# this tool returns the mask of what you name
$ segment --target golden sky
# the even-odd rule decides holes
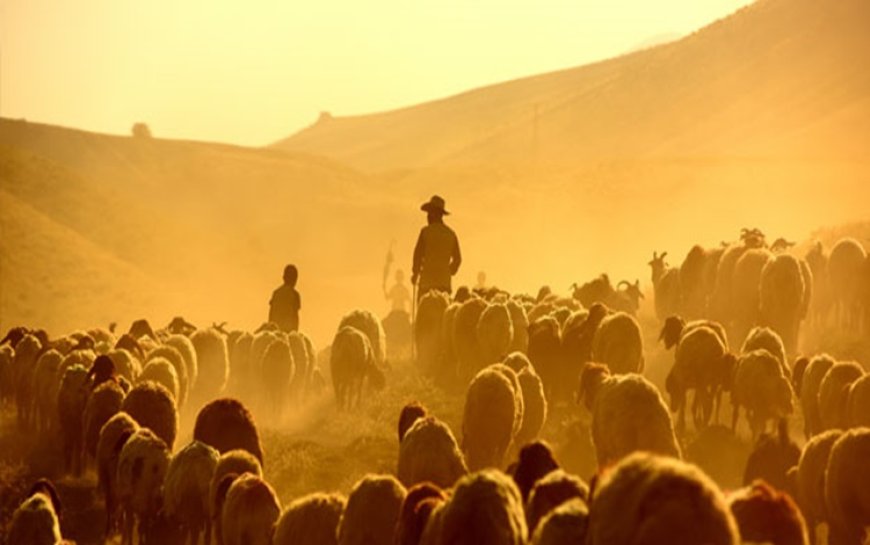
[[[751,2],[744,0],[501,0],[371,0],[319,1],[279,0],[213,1],[197,0],[2,0],[0,7],[0,115],[103,132],[126,133],[134,121],[146,121],[156,136],[264,145],[283,137],[314,121],[322,109],[337,115],[364,113],[408,105],[500,81],[581,64],[617,55],[659,40],[684,35]]]

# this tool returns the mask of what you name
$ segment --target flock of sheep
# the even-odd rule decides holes
[[[319,354],[306,334],[282,332],[269,323],[254,332],[228,331],[221,325],[199,330],[179,317],[159,331],[140,319],[123,335],[99,328],[52,339],[43,331],[14,327],[0,344],[0,403],[15,408],[19,428],[60,438],[67,472],[76,476],[93,467],[105,506],[107,539],[120,534],[122,543],[253,545],[328,544],[656,544],[816,543],[817,526],[825,524],[830,545],[861,545],[870,519],[870,375],[859,363],[837,360],[826,354],[798,355],[801,325],[808,321],[870,338],[870,260],[859,242],[844,238],[827,255],[821,245],[798,257],[782,239],[769,246],[758,229],[745,229],[739,241],[710,249],[694,246],[680,266],[671,268],[657,252],[650,263],[661,342],[674,356],[662,391],[645,374],[644,334],[636,316],[643,295],[639,282],[612,285],[606,274],[574,287],[569,298],[542,288],[536,296],[460,288],[454,296],[432,292],[421,297],[414,323],[415,361],[401,372],[418,373],[462,404],[461,429],[455,430],[417,401],[407,404],[397,416],[399,447],[395,474],[364,476],[347,495],[315,492],[283,506],[263,473],[263,452],[254,413],[278,425],[282,414],[332,390],[339,411],[355,411],[388,383],[393,362],[387,361],[389,338],[374,313],[356,310],[342,318],[330,347]],[[727,494],[701,468],[683,460],[687,436],[717,431],[725,396],[732,409],[730,428],[736,431],[742,411],[755,444],[745,470],[745,487]],[[60,501],[52,482],[40,478],[6,524],[8,544],[60,544]],[[587,482],[562,468],[550,445],[541,439],[547,421],[573,411],[587,411],[598,470]],[[787,419],[802,416],[807,441],[802,450],[788,436]],[[180,418],[195,421],[192,443],[176,445]]]

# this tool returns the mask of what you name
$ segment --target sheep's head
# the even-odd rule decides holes
[[[605,364],[597,363],[587,363],[581,372],[579,385],[576,397],[578,403],[582,401],[589,410],[591,411],[601,385],[610,375],[609,369]]]
[[[140,319],[133,322],[128,332],[132,337],[136,339],[147,336],[156,341],[157,338],[152,328],[146,319]]]
[[[429,413],[423,405],[416,401],[414,401],[404,406],[401,411],[398,424],[398,435],[400,443],[408,429],[410,429],[417,420],[425,417]]]
[[[780,237],[772,243],[770,248],[772,252],[777,253],[785,252],[796,244],[795,242],[789,241],[784,238]]]
[[[664,260],[667,254],[667,251],[658,254],[654,250],[653,254],[653,258],[648,263],[652,270],[652,277],[654,281],[655,281],[663,275],[667,267],[667,264]]]
[[[469,299],[470,299],[472,295],[471,290],[466,286],[460,286],[457,290],[454,296],[454,301],[458,303],[463,303]]]
[[[664,343],[665,348],[669,350],[678,344],[684,327],[685,327],[685,321],[680,316],[674,315],[666,318],[658,339]]]
[[[24,327],[14,327],[9,330],[4,338],[0,341],[0,345],[6,344],[8,342],[13,349],[15,348],[18,343],[29,333],[28,329]]]

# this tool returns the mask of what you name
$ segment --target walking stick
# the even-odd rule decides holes
[[[412,297],[411,320],[411,334],[412,338],[411,347],[411,357],[413,363],[416,359],[416,317],[417,295],[417,282],[412,282]]]

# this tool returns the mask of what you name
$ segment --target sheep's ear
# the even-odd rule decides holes
[[[660,258],[663,259],[667,256],[668,252],[666,251],[664,252],[660,255]]]

